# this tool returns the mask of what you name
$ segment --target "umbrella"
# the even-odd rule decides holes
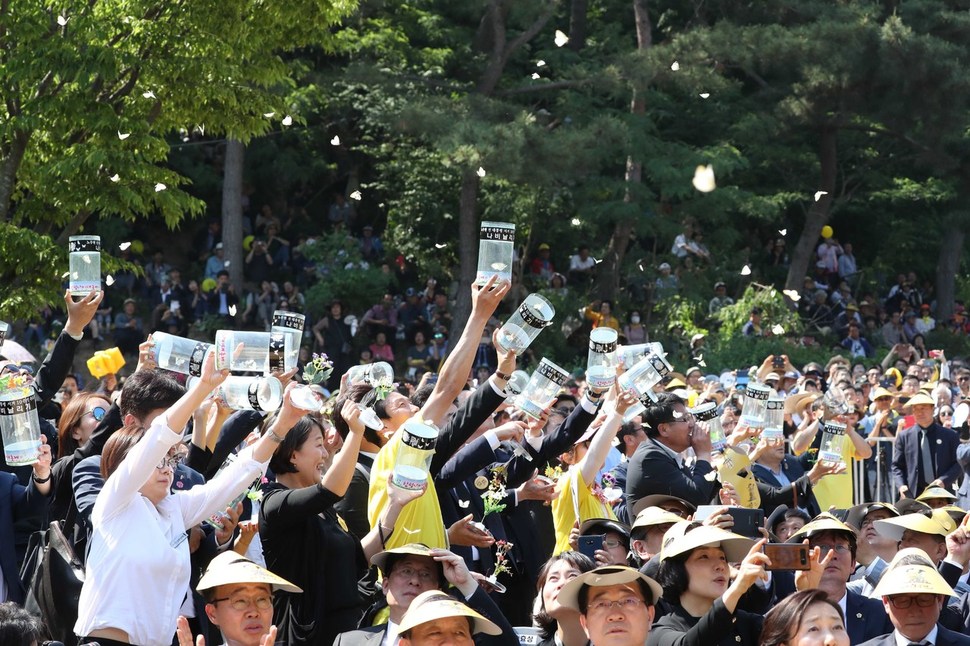
[[[21,363],[36,363],[37,359],[25,348],[21,344],[6,338],[0,348],[0,356],[14,362]]]

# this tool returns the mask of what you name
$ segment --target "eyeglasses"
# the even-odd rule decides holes
[[[851,549],[849,546],[843,545],[814,544],[812,547],[818,547],[820,551],[823,556],[829,552],[830,550],[834,550],[837,554],[843,555],[851,553]]]
[[[434,572],[427,570],[419,570],[408,567],[401,567],[393,570],[392,576],[398,577],[405,580],[409,580],[417,576],[420,581],[425,583],[430,582],[435,578],[436,578]]]
[[[625,547],[622,542],[616,539],[608,539],[603,541],[603,546],[607,549],[614,549],[621,546]]]
[[[272,597],[268,596],[261,596],[256,598],[236,597],[229,597],[212,600],[210,603],[215,604],[225,601],[229,601],[231,609],[242,612],[248,609],[251,605],[260,610],[266,610],[272,608]]]
[[[908,609],[915,603],[918,607],[925,608],[931,607],[937,603],[937,595],[920,594],[918,595],[909,595],[903,596],[893,595],[889,596],[890,603],[896,608],[901,609]]]
[[[82,417],[89,414],[98,422],[102,421],[105,416],[107,412],[105,408],[99,406],[92,409],[83,414]]]
[[[605,600],[592,602],[588,606],[588,612],[600,614],[606,613],[615,607],[621,611],[627,612],[635,609],[646,603],[643,600],[635,597],[626,597],[622,599],[609,601]]]
[[[156,467],[159,470],[163,470],[168,467],[174,470],[184,459],[182,455],[177,455],[173,456],[166,456],[162,458]]]

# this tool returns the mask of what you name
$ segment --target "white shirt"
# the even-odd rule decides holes
[[[265,471],[265,465],[252,460],[252,449],[245,449],[234,462],[206,484],[168,495],[157,507],[138,491],[154,473],[156,465],[182,437],[168,427],[166,414],[157,418],[107,481],[97,498],[91,517],[94,530],[86,566],[85,582],[81,592],[75,633],[84,637],[99,629],[114,628],[126,631],[132,644],[144,646],[169,646],[174,635],[178,613],[189,585],[190,555],[185,531],[221,509]]]
[[[587,256],[586,260],[583,260],[578,254],[572,256],[570,260],[570,270],[584,270],[592,268],[596,265],[596,260],[591,256]]]
[[[389,619],[388,620],[387,626],[381,646],[398,646],[400,639],[398,632],[398,624]]]
[[[934,625],[931,631],[921,640],[911,640],[900,634],[898,630],[894,630],[893,633],[894,639],[897,646],[907,646],[912,643],[923,643],[932,646],[936,644],[938,633],[938,625]]]

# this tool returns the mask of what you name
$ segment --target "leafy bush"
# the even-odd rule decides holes
[[[364,262],[356,239],[341,233],[336,233],[316,238],[312,244],[308,242],[303,249],[306,257],[316,263],[318,279],[305,293],[308,309],[316,316],[326,312],[330,302],[335,299],[343,300],[345,312],[364,312],[381,299],[394,280],[393,274],[386,274],[377,266]]]

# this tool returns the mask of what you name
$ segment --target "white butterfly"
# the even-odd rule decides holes
[[[266,118],[272,118],[275,114],[275,112],[270,112],[268,113],[263,113],[263,116]]]
[[[230,305],[228,308],[228,312],[231,317],[235,316],[237,311],[237,307],[234,305]]]
[[[700,165],[696,167],[692,183],[696,190],[703,192],[712,192],[716,187],[715,177],[712,165]]]
[[[131,247],[131,242],[124,242],[119,245],[119,250],[124,251]]]
[[[675,61],[671,64],[670,68],[671,70],[677,72],[680,68],[679,61]]]
[[[155,192],[159,192],[163,191],[167,189],[167,186],[163,183],[156,183],[155,188]]]
[[[785,236],[787,235],[787,229],[780,229],[778,231],[780,235]]]
[[[541,78],[539,74],[538,73],[534,73],[530,76],[533,80],[537,80]]]
[[[116,174],[109,178],[111,182],[117,183],[119,180],[120,182],[120,175]]]
[[[747,276],[751,274],[752,272],[748,264],[744,265],[740,273],[743,276]]]
[[[554,41],[557,47],[561,47],[569,42],[569,37],[565,33],[560,30],[555,30],[555,36]]]
[[[340,140],[339,136],[334,136],[330,141],[331,144],[335,146],[339,146],[340,144]]]
[[[814,195],[814,199],[816,202],[820,200],[822,196],[826,195],[829,193],[827,191],[823,191],[819,190],[821,191],[816,191]]]
[[[57,19],[57,23],[61,26],[65,26],[68,22],[68,18],[64,17],[63,15],[59,15]]]
[[[477,171],[477,175],[481,178],[483,178],[486,176],[486,172],[484,168],[483,167],[479,167]]]
[[[154,91],[149,90],[149,91],[143,93],[142,97],[152,99],[156,98],[153,92]]]
[[[710,94],[705,92],[706,93],[701,93],[699,94],[700,98],[705,99],[709,98]]]
[[[112,275],[108,274],[106,277],[105,282],[107,286],[109,286],[113,285],[114,281],[114,279]]]
[[[288,115],[283,118],[281,122],[283,126],[289,126],[292,124],[293,120],[291,116]]]
[[[130,137],[130,133],[122,133],[118,130],[118,138],[123,141]]]
[[[458,505],[459,507],[464,509],[469,507],[470,503],[470,501],[462,500],[458,500]]]

